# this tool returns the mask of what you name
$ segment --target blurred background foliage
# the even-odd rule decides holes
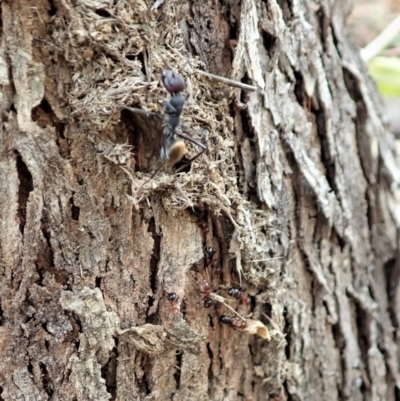
[[[400,0],[355,0],[353,10],[348,20],[348,26],[352,37],[356,45],[362,49],[361,54],[368,65],[368,69],[371,76],[375,81],[377,86],[385,101],[385,111],[391,126],[392,131],[400,138],[400,16]],[[397,30],[397,34],[383,47],[371,58],[366,54],[371,46],[372,42],[381,34],[391,26],[392,32]]]
[[[400,58],[396,57],[387,57],[379,56],[371,59],[368,64],[368,69],[370,74],[375,81],[381,94],[385,97],[400,97]]]

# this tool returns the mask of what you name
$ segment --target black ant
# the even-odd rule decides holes
[[[205,279],[203,279],[199,281],[199,285],[200,291],[204,296],[203,297],[203,304],[205,308],[208,308],[212,306],[214,302],[213,301],[210,297],[211,293],[211,286],[209,282]]]
[[[211,261],[213,258],[216,252],[216,250],[215,249],[211,247],[208,247],[205,249],[205,253],[207,257],[207,259]]]
[[[174,315],[175,315],[179,314],[180,310],[179,309],[176,305],[176,303],[178,299],[178,297],[176,293],[168,293],[167,295],[168,299],[171,304],[171,310]]]
[[[238,318],[232,318],[230,317],[225,315],[221,315],[219,319],[219,323],[221,324],[230,325],[233,329],[241,331],[243,331],[246,327],[247,326],[246,321]]]
[[[280,401],[281,398],[280,397],[275,390],[272,390],[268,392],[269,400],[276,401]]]
[[[233,297],[239,300],[242,304],[249,305],[249,299],[242,291],[242,287],[236,288],[233,287],[228,290],[228,294]]]
[[[207,247],[204,251],[204,252],[206,256],[207,266],[214,270],[216,270],[217,273],[219,273],[223,270],[219,267],[218,266],[218,260],[214,258],[216,251],[215,249],[211,247]]]
[[[180,117],[182,113],[184,105],[186,99],[179,93],[184,90],[185,86],[184,80],[182,76],[170,70],[163,70],[161,78],[164,86],[171,95],[170,100],[165,102],[163,106],[163,112],[165,112],[164,127],[162,135],[160,156],[162,160],[165,160],[168,165],[172,166],[181,161],[185,152],[185,145],[182,139],[187,140],[203,149],[175,172],[179,172],[189,165],[203,153],[207,150],[207,146],[185,134],[176,131],[180,123]],[[163,166],[163,163],[153,174],[147,182],[153,178]]]

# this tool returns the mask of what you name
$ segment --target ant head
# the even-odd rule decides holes
[[[176,301],[177,299],[178,298],[176,293],[168,293],[167,296],[169,301],[172,302]]]
[[[183,77],[176,73],[171,70],[164,70],[162,73],[162,81],[167,91],[172,94],[177,93],[183,91],[185,87],[185,83]]]
[[[205,298],[204,301],[204,307],[206,308],[210,308],[213,304],[214,303],[212,299],[208,298]]]
[[[228,292],[229,295],[236,298],[240,297],[241,293],[241,290],[237,288],[230,288]]]
[[[225,325],[231,324],[232,321],[231,318],[225,315],[221,315],[219,319],[219,323],[222,324],[227,324]]]
[[[212,259],[214,256],[216,252],[217,251],[213,248],[211,247],[207,247],[205,251],[207,256],[208,256],[209,259]]]

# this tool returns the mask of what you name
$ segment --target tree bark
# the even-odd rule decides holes
[[[400,217],[396,193],[400,172],[392,136],[387,131],[378,98],[357,52],[346,33],[345,20],[352,2],[321,2],[233,0],[154,1],[150,0],[2,0],[1,11],[0,80],[1,84],[0,233],[1,271],[0,400],[389,400],[399,400],[399,232]],[[146,182],[159,163],[162,100],[169,97],[159,80],[164,69],[173,69],[185,78],[187,96],[180,129],[208,146],[208,151],[179,174],[166,167],[150,182]],[[219,324],[222,314],[241,324],[246,319],[245,329]],[[230,287],[242,290],[241,300],[228,295]],[[187,160],[199,151],[188,143]],[[250,329],[252,322],[263,329],[261,337]],[[209,296],[214,301],[210,308],[204,307]],[[210,294],[204,289],[205,279],[210,285]],[[222,82],[218,77],[228,77],[232,82]]]

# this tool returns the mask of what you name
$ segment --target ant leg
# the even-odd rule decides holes
[[[155,171],[148,180],[143,183],[140,188],[141,189],[157,175],[160,170],[164,167],[165,163],[161,163],[161,164]]]
[[[126,106],[123,106],[123,109],[125,109],[133,113],[142,114],[142,115],[155,117],[159,120],[162,120],[162,117],[156,113],[154,112],[148,111],[143,109],[130,107]]]
[[[184,169],[200,156],[207,150],[207,146],[200,142],[185,134],[181,133],[176,133],[176,135],[183,139],[187,140],[191,142],[201,148],[202,150],[181,167],[176,170],[176,173],[178,173]]]

